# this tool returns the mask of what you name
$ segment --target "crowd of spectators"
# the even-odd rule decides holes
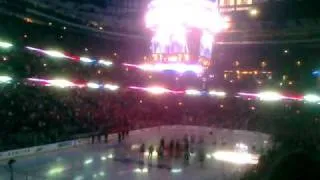
[[[153,95],[142,92],[137,92],[125,90],[120,90],[117,92],[107,92],[103,90],[91,89],[63,89],[52,87],[47,87],[35,86],[29,83],[23,82],[14,82],[11,84],[1,84],[0,117],[2,124],[1,137],[0,144],[1,150],[17,148],[49,143],[66,140],[70,139],[78,135],[90,133],[108,133],[121,131],[125,128],[136,129],[162,125],[167,125],[178,124],[207,126],[219,128],[240,129],[258,131],[269,133],[273,131],[273,125],[282,119],[291,117],[312,118],[317,121],[319,119],[317,111],[312,111],[313,107],[294,102],[277,102],[267,103],[244,99],[230,98],[217,99],[200,96],[170,95]]]

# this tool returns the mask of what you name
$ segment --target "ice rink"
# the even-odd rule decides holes
[[[122,179],[130,180],[133,179],[150,179],[154,180],[179,179],[183,180],[188,179],[196,180],[215,179],[238,179],[250,165],[238,164],[217,160],[213,155],[214,152],[222,150],[233,150],[237,143],[241,143],[248,146],[248,151],[259,151],[268,145],[268,136],[264,134],[251,132],[214,129],[206,127],[180,126],[167,126],[133,131],[129,135],[125,140],[118,144],[117,138],[110,139],[108,144],[102,143],[89,144],[79,147],[66,149],[59,151],[38,154],[36,155],[15,158],[16,162],[13,169],[14,173],[14,179],[20,180],[54,180],[58,179],[67,180],[113,179],[111,180]],[[146,148],[150,145],[159,146],[160,138],[163,137],[167,146],[171,139],[182,141],[186,134],[189,136],[194,135],[197,141],[203,136],[206,157],[202,167],[197,154],[199,145],[197,143],[189,145],[193,150],[188,163],[182,157],[175,157],[171,158],[167,155],[162,159],[158,159],[155,154],[151,159],[139,153],[139,147],[141,143],[146,143]],[[8,180],[10,177],[7,161],[0,161],[0,180]]]

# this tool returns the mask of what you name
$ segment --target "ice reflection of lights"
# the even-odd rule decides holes
[[[182,171],[182,169],[180,168],[175,168],[171,169],[171,172],[174,173],[181,173]]]
[[[142,169],[138,168],[137,167],[134,171],[134,172],[139,173],[143,172],[142,171]]]
[[[91,164],[93,161],[94,160],[90,158],[90,159],[85,160],[84,163],[86,165]]]
[[[196,90],[192,89],[189,89],[184,92],[188,95],[191,95],[196,96],[201,95],[201,91]]]
[[[143,168],[142,171],[143,173],[147,173],[148,172],[148,168]]]
[[[85,178],[82,176],[78,176],[73,179],[75,180],[83,180]]]
[[[147,173],[148,172],[148,168],[144,167],[146,168],[138,168],[134,169],[134,172],[139,173]]]
[[[56,175],[64,171],[65,169],[62,167],[57,167],[50,169],[48,173],[48,175]]]
[[[106,174],[102,171],[100,172],[99,173],[100,176],[104,176]]]
[[[240,152],[248,152],[248,146],[245,144],[241,143],[237,143],[235,146],[235,149]]]
[[[213,158],[212,157],[212,155],[210,154],[206,154],[206,158],[209,159]]]
[[[131,146],[131,150],[136,150],[140,148],[140,145],[138,144],[134,144]]]
[[[218,151],[214,153],[213,152],[213,156],[216,160],[223,161],[235,164],[241,164],[239,165],[246,164],[257,164],[259,156],[257,155],[252,154],[244,152],[240,152],[224,151]]]
[[[250,16],[254,17],[258,15],[259,14],[259,10],[257,9],[251,9],[249,12]]]
[[[105,161],[107,158],[104,156],[102,156],[101,159],[103,161]]]
[[[154,158],[158,157],[158,152],[154,150],[152,153],[152,158]],[[145,156],[149,157],[147,156],[149,156],[149,152],[145,152],[144,155]]]
[[[114,155],[113,157],[113,154],[109,154],[107,157],[109,158],[107,159],[113,159]]]

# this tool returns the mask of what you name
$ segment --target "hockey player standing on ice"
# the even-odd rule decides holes
[[[189,149],[189,142],[188,137],[189,136],[185,135],[184,142],[184,159],[186,162],[187,164],[189,161],[190,154]]]
[[[171,140],[169,144],[169,156],[172,157],[173,157],[174,145],[174,140]]]
[[[153,157],[152,156],[154,149],[153,145],[150,145],[148,149],[149,152],[148,157],[149,159]]]
[[[186,165],[190,164],[189,163],[190,152],[189,151],[189,142],[188,137],[189,136],[185,135],[184,142],[184,160]]]
[[[164,152],[165,144],[163,136],[160,141],[160,143],[158,151],[159,158],[163,158],[164,156]]]
[[[139,161],[142,161],[141,165],[142,164],[143,166],[144,162],[144,157],[145,149],[145,145],[143,142],[140,146],[139,151]]]
[[[200,166],[203,167],[204,167],[205,153],[204,145],[204,141],[203,137],[200,137],[198,145],[198,150],[199,158]]]
[[[175,154],[176,158],[179,158],[180,157],[181,149],[179,140],[176,140],[175,149],[176,149]]]

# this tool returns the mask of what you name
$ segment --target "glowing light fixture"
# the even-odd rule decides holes
[[[88,82],[87,85],[87,87],[94,89],[97,89],[101,86],[99,84],[91,82]]]
[[[209,95],[221,97],[225,97],[226,96],[226,92],[222,92],[221,90],[221,92],[217,91],[211,91],[210,90]]]
[[[28,46],[26,46],[26,49],[33,51],[38,51],[43,52],[43,50],[36,48]]]
[[[94,61],[94,60],[91,59],[87,57],[80,57],[80,61],[87,63],[90,63]]]
[[[12,78],[8,76],[0,76],[0,83],[10,83],[12,80]]]
[[[47,82],[53,86],[59,87],[62,88],[75,86],[75,85],[74,83],[64,79],[55,79],[51,80],[47,80]]]
[[[201,95],[201,92],[197,90],[191,89],[189,89],[184,92],[188,95],[191,95],[196,96]]]
[[[13,44],[6,42],[4,42],[0,41],[0,48],[7,49],[13,47]]]
[[[53,86],[62,88],[71,87],[79,87],[81,88],[85,86],[81,84],[74,84],[74,83],[64,79],[55,79],[49,80],[45,79],[33,78],[28,78],[29,81],[35,82],[42,83],[46,86]]]
[[[256,97],[259,95],[254,93],[238,92],[240,93],[237,93],[241,96],[247,96]]]
[[[109,90],[114,91],[118,90],[120,87],[118,85],[106,84],[105,83],[104,88]]]
[[[48,80],[35,78],[28,78],[29,81],[38,82],[49,83]]]
[[[197,74],[201,74],[204,70],[202,66],[201,65],[183,64],[178,63],[176,64],[142,64],[142,65],[126,64],[125,62],[124,66],[134,67],[142,70],[145,71],[159,72],[164,71],[170,70],[178,72],[178,73],[193,72]]]
[[[312,94],[308,94],[304,96],[303,99],[308,102],[315,103],[320,101],[320,97],[318,95]]]
[[[67,56],[65,56],[62,52],[51,50],[47,50],[43,52],[49,56],[56,58],[67,58]]]
[[[113,62],[104,60],[99,60],[98,63],[103,65],[106,66],[110,66],[114,63]]]
[[[169,90],[161,87],[149,87],[151,88],[146,88],[148,92],[152,93],[153,94],[162,94],[168,92],[169,92]]]
[[[258,94],[258,98],[259,97],[261,101],[278,101],[283,99],[283,97],[280,93],[271,91],[265,91],[267,92],[262,92]]]
[[[177,91],[171,90],[161,87],[156,86],[148,87],[141,87],[131,86],[128,88],[133,89],[140,90],[148,92],[152,94],[158,95],[168,93],[176,93],[176,94],[180,93],[184,93],[184,91]]]
[[[250,16],[255,17],[258,15],[259,15],[259,10],[255,8],[253,10],[252,8],[249,12]]]

